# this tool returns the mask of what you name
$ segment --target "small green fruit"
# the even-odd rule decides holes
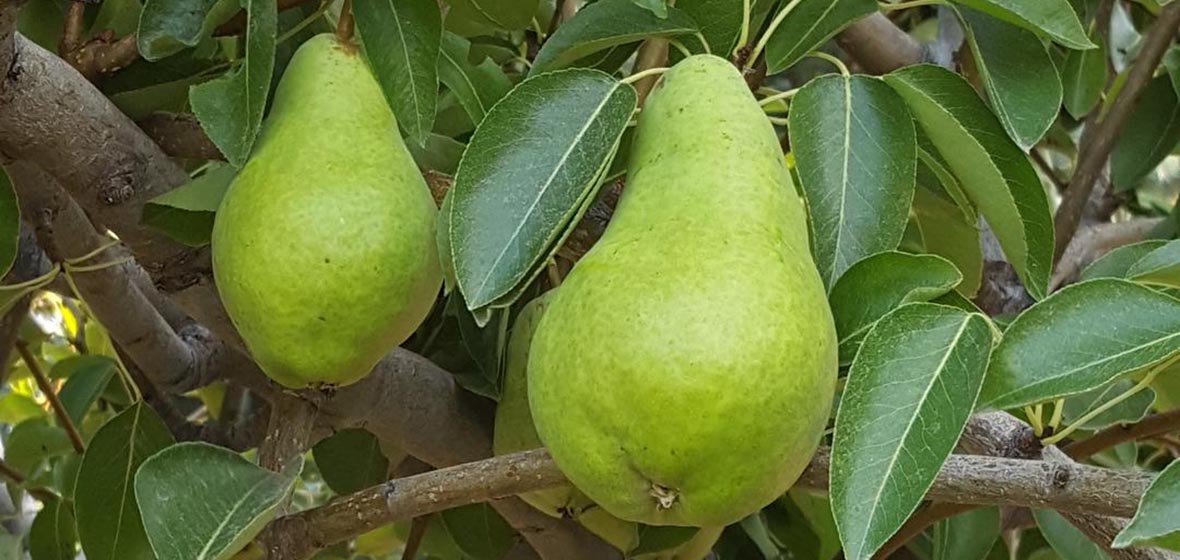
[[[382,356],[413,333],[431,309],[442,280],[433,236],[437,211],[427,187],[399,135],[396,122],[374,78],[354,46],[340,44],[333,35],[319,35],[301,46],[290,62],[276,92],[273,107],[252,154],[228,190],[216,216],[212,244],[215,279],[227,312],[265,374],[289,388],[322,384],[347,385],[366,375]]]
[[[493,448],[496,456],[543,447],[537,435],[528,406],[527,383],[527,365],[530,343],[545,306],[549,293],[527,303],[518,315],[506,351],[504,385],[496,411],[494,430]],[[611,515],[595,504],[581,492],[569,486],[520,494],[525,502],[542,512],[554,517],[575,519],[589,530],[625,553],[638,545],[638,524],[621,520]]]
[[[782,495],[802,472],[818,444],[829,415],[837,371],[836,336],[824,289],[810,255],[805,210],[792,184],[775,133],[735,67],[721,58],[702,55],[686,58],[667,73],[641,113],[630,161],[627,187],[603,238],[578,262],[554,296],[540,322],[530,353],[528,394],[537,431],[563,473],[592,500],[619,518],[653,525],[722,526],[736,522]]]

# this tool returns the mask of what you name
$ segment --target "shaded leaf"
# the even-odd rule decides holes
[[[742,13],[744,0],[680,0],[675,3],[677,8],[696,22],[712,53],[724,58],[736,48],[740,34],[743,17]],[[695,40],[686,45],[695,52],[700,52]],[[757,26],[752,22],[751,27],[757,30]]]
[[[1036,299],[1045,298],[1052,264],[1054,232],[1046,195],[1040,180],[1027,157],[1010,138],[970,85],[960,75],[934,65],[917,65],[903,68],[885,76],[884,80],[899,92],[971,200],[991,225],[1009,262],[1013,265],[1028,292]]]
[[[342,430],[322,440],[313,447],[312,451],[314,459],[324,481],[337,495],[343,496],[386,481],[390,479],[389,461],[382,452],[379,441],[372,433],[362,428],[354,428]]]
[[[953,516],[938,522],[933,528],[933,552],[931,560],[985,560],[1000,536],[1000,513],[997,507],[988,507],[973,510]]]
[[[535,57],[530,72],[530,76],[566,67],[575,61],[593,53],[653,36],[670,37],[695,33],[699,30],[690,17],[675,8],[669,8],[667,18],[661,18],[630,0],[600,0],[584,7],[571,18],[563,23],[545,43]]]
[[[1101,387],[1121,375],[1147,367],[1173,355],[1180,349],[1180,301],[1151,289],[1129,282],[1111,279],[1098,279],[1066,287],[1024,312],[1009,326],[994,353],[981,399],[981,405],[999,409],[1007,409],[1048,401]]]
[[[42,462],[49,458],[65,455],[74,451],[70,439],[62,428],[50,425],[45,418],[34,418],[25,421],[14,427],[4,443],[5,451],[4,460],[16,471],[31,477]]]
[[[174,440],[167,428],[152,409],[141,401],[132,405],[104,424],[92,438],[82,459],[75,492],[78,531],[82,546],[88,560],[154,560],[155,556],[147,539],[134,493],[134,474],[147,458],[172,444]]]
[[[862,341],[874,324],[896,308],[908,303],[927,301],[951,291],[963,279],[957,269],[949,262],[939,257],[930,255],[916,255],[891,251],[874,255],[855,264],[837,281],[829,296],[830,303],[839,341],[840,364],[845,365],[851,363]]]
[[[1026,152],[1041,139],[1055,120],[1063,99],[1062,85],[1055,66],[1040,38],[1030,32],[980,12],[965,7],[959,9],[976,67],[994,111],[1009,136]]]
[[[858,19],[878,11],[876,0],[796,0],[784,3],[772,22],[782,19],[767,41],[765,55],[769,75],[783,71],[826,42],[840,31]]]
[[[474,123],[479,123],[494,104],[512,89],[512,83],[496,64],[486,57],[477,65],[472,64],[468,58],[471,45],[469,41],[450,32],[443,34],[438,68],[439,78],[443,84],[454,93]]]
[[[1159,248],[1164,246],[1166,242],[1162,240],[1148,240],[1117,248],[1093,262],[1082,271],[1079,280],[1083,281],[1101,278],[1126,278],[1129,270],[1144,257]]]
[[[434,171],[450,175],[454,175],[466,145],[449,137],[434,133],[430,133],[427,137],[423,147],[412,143],[406,145],[419,168],[423,171]]]
[[[137,44],[140,54],[149,61],[156,61],[178,52],[188,47],[196,46],[204,35],[206,15],[218,0],[145,0],[140,16],[137,34]]]
[[[190,246],[206,245],[210,242],[215,214],[225,193],[236,174],[236,168],[230,164],[218,162],[210,165],[206,171],[179,187],[154,198],[145,204],[142,217],[143,223],[163,232],[173,239]]]
[[[485,502],[451,509],[441,512],[440,517],[444,526],[458,547],[467,556],[474,560],[501,560],[515,543],[516,532]]]
[[[924,238],[926,251],[949,260],[962,275],[963,279],[955,288],[959,293],[969,297],[973,297],[981,285],[983,262],[982,249],[980,243],[980,235],[976,221],[969,218],[952,201],[925,188],[917,188],[915,192],[913,211]],[[919,172],[919,182],[924,174]]]
[[[610,160],[637,102],[634,89],[598,71],[576,69],[527,78],[490,111],[471,139],[448,195],[450,212],[446,220],[457,282],[470,310],[487,306],[510,292],[537,267],[595,188],[602,172],[609,167]]]
[[[442,33],[442,20],[438,3],[432,0],[356,0],[353,5],[356,28],[363,43],[366,56],[393,112],[403,135],[420,146],[434,126],[438,93],[438,65]]]
[[[634,556],[674,549],[689,541],[697,534],[698,529],[694,527],[659,526],[640,525],[639,530],[639,545],[628,554]]]
[[[1143,542],[1180,531],[1180,462],[1174,461],[1157,475],[1141,498],[1136,512],[1130,523],[1113,539],[1112,546],[1116,548],[1123,548],[1137,544],[1154,544]]]
[[[452,0],[449,4],[453,13],[448,15],[448,19],[456,17],[473,22],[481,26],[490,26],[509,31],[521,30],[528,27],[538,8],[539,0]]]
[[[1100,48],[1084,50],[1068,50],[1061,68],[1061,80],[1063,88],[1063,105],[1067,112],[1076,119],[1083,119],[1099,102],[1106,84],[1107,60],[1106,43],[1096,36],[1091,37]]]
[[[1146,86],[1120,134],[1116,138],[1111,158],[1111,181],[1116,190],[1124,190],[1132,188],[1144,177],[1153,171],[1180,142],[1180,100],[1167,75],[1155,78]]]
[[[1174,240],[1158,247],[1145,255],[1131,266],[1126,273],[1127,278],[1140,283],[1176,288],[1180,288],[1180,240]]]
[[[68,380],[62,387],[58,395],[60,401],[66,410],[68,416],[75,425],[79,425],[90,407],[104,391],[111,378],[115,375],[117,366],[114,360],[103,356],[87,356],[98,359],[94,366],[81,369],[70,376]]]
[[[1095,543],[1058,513],[1051,510],[1033,510],[1033,514],[1040,532],[1060,558],[1072,560],[1107,560],[1107,556]]]
[[[832,508],[848,560],[867,560],[900,527],[920,503],[946,459],[955,446],[978,397],[991,348],[992,334],[987,318],[949,307],[923,303],[905,305],[880,320],[870,331],[850,370],[837,415],[830,470]]]
[[[143,463],[135,477],[135,493],[147,535],[158,560],[226,560],[241,550],[261,532],[290,493],[302,466],[302,459],[292,462],[284,473],[275,473],[258,467],[230,450],[199,442],[175,444],[150,457]]]
[[[1099,430],[1115,424],[1134,422],[1143,418],[1150,410],[1155,398],[1155,393],[1151,388],[1140,391],[1080,425],[1081,430]],[[1066,399],[1063,414],[1063,419],[1067,425],[1071,425],[1085,415],[1132,389],[1136,384],[1134,380],[1123,378],[1104,386]]]
[[[221,78],[193,86],[190,90],[190,104],[203,129],[231,164],[240,167],[245,163],[260,128],[269,93],[274,64],[277,17],[275,0],[241,0],[248,13],[247,35],[243,60],[239,66]]]
[[[73,515],[70,504],[59,499],[51,499],[46,501],[34,520],[29,532],[29,552],[32,560],[75,560],[77,540]]]
[[[1067,0],[1038,0],[1031,2],[1027,0],[952,0],[953,2],[976,9],[1029,30],[1045,35],[1062,46],[1072,49],[1090,49],[1096,47],[1088,38],[1077,15]]]
[[[816,264],[829,290],[843,272],[859,260],[876,253],[897,248],[906,226],[915,184],[916,141],[912,120],[898,95],[878,79],[862,76],[829,75],[812,80],[800,90],[791,103],[789,131],[792,151],[809,212]]]

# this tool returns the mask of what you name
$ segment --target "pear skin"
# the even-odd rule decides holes
[[[529,302],[518,314],[506,349],[504,383],[495,416],[493,444],[494,454],[500,455],[540,448],[542,444],[535,430],[529,408],[527,392],[527,365],[530,342],[546,304],[549,292]],[[571,485],[526,493],[519,496],[527,503],[542,512],[553,517],[574,519],[607,542],[624,552],[638,546],[638,524],[621,520],[609,514]]]
[[[229,188],[216,215],[212,241],[213,267],[217,286],[228,313],[254,358],[267,375],[284,386],[347,385],[365,376],[383,355],[409,337],[429,313],[441,284],[441,272],[433,239],[437,210],[428,189],[398,133],[397,124],[378,85],[355,46],[340,44],[333,35],[319,35],[305,42],[292,58],[276,91],[273,106],[250,157]]]
[[[621,519],[655,525],[714,527],[735,523],[781,496],[800,475],[818,445],[828,418],[837,376],[836,334],[823,287],[809,251],[805,210],[794,188],[775,133],[737,70],[722,58],[702,54],[685,59],[667,72],[641,112],[629,163],[627,186],[603,238],[577,263],[551,299],[533,340],[528,367],[529,406],[539,435],[565,476],[594,502]]]

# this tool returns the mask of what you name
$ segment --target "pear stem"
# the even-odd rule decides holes
[[[341,10],[336,31],[336,35],[339,41],[343,43],[351,43],[354,35],[354,22],[352,10],[351,0],[344,0]]]

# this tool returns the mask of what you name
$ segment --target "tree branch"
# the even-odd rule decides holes
[[[22,358],[37,384],[40,390],[45,396],[61,427],[67,434],[76,452],[81,456],[85,451],[85,446],[81,436],[58,397],[57,392],[42,369],[40,362],[31,352],[23,340],[18,339],[15,344],[15,348]]]
[[[1054,259],[1060,259],[1073,238],[1094,185],[1106,164],[1118,136],[1134,108],[1143,89],[1151,80],[1155,70],[1174,37],[1176,29],[1180,22],[1180,4],[1173,3],[1164,7],[1146,34],[1140,51],[1115,99],[1106,114],[1093,125],[1086,128],[1079,143],[1078,163],[1055,216],[1055,228],[1056,242]]]
[[[203,130],[194,115],[187,113],[177,113],[157,112],[137,121],[138,126],[170,157],[198,160],[225,160],[224,156]]]
[[[1068,248],[1059,260],[1050,283],[1050,289],[1054,290],[1071,281],[1087,266],[1105,254],[1119,247],[1147,239],[1155,228],[1164,222],[1165,218],[1142,218],[1123,222],[1096,224],[1084,229],[1073,239]]]
[[[545,450],[539,449],[456,466],[396,480],[358,492],[323,507],[305,511],[278,521],[279,526],[289,527],[288,534],[305,534],[291,558],[308,558],[317,550],[348,539],[386,523],[419,516],[454,507],[568,484]],[[1151,474],[1128,471],[1118,471],[1070,463],[961,455],[952,455],[942,468],[928,494],[930,499],[960,504],[1022,506],[1091,514],[1129,516],[1134,514],[1139,498],[1152,480]],[[801,487],[827,488],[828,449],[820,449],[797,484]]]
[[[1180,430],[1180,409],[1164,413],[1154,414],[1132,424],[1115,425],[1105,429],[1085,439],[1073,442],[1065,446],[1063,450],[1068,456],[1076,460],[1082,460],[1104,450],[1125,442],[1141,440]]]
[[[925,47],[878,11],[854,23],[837,35],[837,43],[846,52],[869,74],[878,75],[887,73],[904,66],[920,63],[925,60]]]

